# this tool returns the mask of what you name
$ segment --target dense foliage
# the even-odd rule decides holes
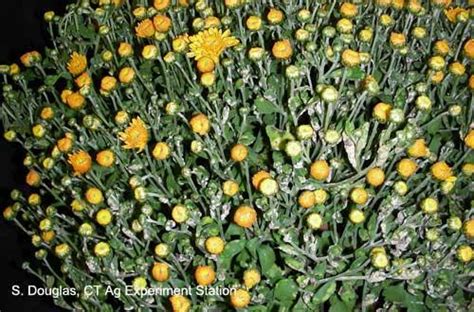
[[[350,311],[355,310],[472,311],[474,214],[472,201],[474,164],[473,98],[474,82],[473,0],[378,0],[374,1],[246,0],[205,1],[171,0],[83,0],[68,7],[63,17],[47,11],[44,16],[52,39],[50,49],[25,53],[18,64],[0,66],[3,88],[1,115],[6,139],[24,146],[29,192],[14,191],[3,215],[30,235],[37,257],[23,266],[50,288],[75,287],[78,295],[62,293],[54,297],[56,304],[67,309],[104,311],[118,309],[197,311],[244,309],[251,311]],[[192,294],[157,295],[144,292],[156,288],[177,289],[190,286]],[[118,290],[135,289],[137,294],[120,296],[107,290],[111,287]],[[198,294],[197,285],[213,287],[205,294]],[[98,285],[99,292],[86,292],[87,285]],[[233,287],[232,294],[219,292]]]

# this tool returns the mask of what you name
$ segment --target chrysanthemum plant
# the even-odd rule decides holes
[[[42,52],[30,51],[20,58],[21,63],[0,66],[3,83],[1,115],[6,140],[22,144],[26,153],[28,193],[14,190],[3,214],[31,237],[37,256],[23,266],[49,288],[76,288],[77,295],[59,294],[54,303],[66,309],[92,311],[125,310],[222,311],[237,309],[252,311],[350,311],[355,310],[472,311],[474,221],[472,203],[474,162],[473,99],[474,77],[473,1],[430,0],[320,1],[263,1],[113,0],[83,1],[68,6],[64,16],[44,13],[52,44]],[[147,290],[192,288],[190,294],[150,294]],[[197,290],[205,286],[208,290],[204,295]]]

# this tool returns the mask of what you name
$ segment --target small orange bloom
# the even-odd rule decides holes
[[[283,40],[282,40],[275,42],[272,48],[272,53],[275,58],[280,59],[288,59],[292,56],[293,52],[292,46],[290,41],[287,39]]]
[[[165,15],[156,15],[153,19],[153,23],[154,27],[157,32],[164,33],[168,32],[171,27],[172,22],[170,18]]]
[[[167,9],[170,5],[170,0],[154,0],[154,1],[153,5],[155,9],[160,11],[163,10]]]
[[[69,163],[72,167],[75,175],[81,175],[86,173],[91,169],[92,165],[92,159],[88,152],[81,150],[77,152],[69,155],[68,161]]]
[[[155,29],[153,23],[151,19],[146,19],[142,21],[134,28],[138,37],[144,38],[148,38],[152,37],[155,33]]]

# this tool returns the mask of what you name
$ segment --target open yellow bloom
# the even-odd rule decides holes
[[[190,42],[189,47],[191,51],[187,55],[194,58],[198,60],[204,57],[208,57],[212,59],[216,65],[219,63],[219,58],[226,48],[232,47],[239,44],[239,40],[231,35],[230,30],[223,31],[219,29],[215,28],[210,28],[210,29],[202,31],[195,35],[189,37]]]
[[[68,70],[72,75],[77,76],[84,72],[86,70],[87,66],[87,59],[85,55],[80,54],[76,52],[73,52],[71,56],[67,65]]]
[[[124,131],[119,133],[119,138],[125,143],[122,148],[129,149],[137,149],[141,151],[145,148],[149,138],[148,131],[145,124],[140,117],[132,119],[132,120],[128,127]]]

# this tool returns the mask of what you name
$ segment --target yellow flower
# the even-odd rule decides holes
[[[260,29],[262,25],[262,21],[260,17],[256,16],[250,16],[246,21],[246,25],[249,30],[256,31]]]
[[[142,53],[143,58],[147,59],[147,60],[155,58],[157,56],[158,50],[156,46],[154,45],[147,45],[143,48]]]
[[[103,226],[106,226],[111,223],[113,217],[112,216],[111,212],[107,209],[102,209],[98,211],[96,215],[96,219],[97,223]]]
[[[465,163],[462,167],[462,171],[465,175],[470,176],[474,174],[474,163]]]
[[[168,158],[170,154],[170,150],[169,145],[165,142],[158,142],[155,146],[152,152],[153,157],[158,160],[164,160]]]
[[[251,298],[251,297],[248,291],[243,289],[239,289],[231,293],[230,300],[233,307],[237,309],[244,308],[245,308],[250,304]]]
[[[316,202],[315,195],[313,191],[310,191],[306,190],[301,193],[298,198],[298,204],[303,208],[311,208]]]
[[[204,57],[208,57],[212,59],[216,65],[219,63],[219,58],[226,48],[232,47],[239,44],[239,40],[231,35],[230,30],[223,31],[216,28],[212,28],[207,30],[202,31],[195,35],[189,37],[190,42],[189,47],[191,51],[188,54],[189,57],[192,57],[198,60]]]
[[[188,34],[182,34],[184,35],[180,35],[173,39],[172,44],[173,51],[178,52],[182,52],[186,50],[188,46],[189,42],[189,38]]]
[[[101,80],[101,84],[100,86],[101,90],[108,92],[115,88],[117,83],[117,79],[115,77],[111,76],[106,76]]]
[[[187,312],[190,310],[191,306],[191,301],[186,297],[182,295],[177,294],[170,297],[169,301],[170,301],[172,309],[173,312]]]
[[[216,78],[215,74],[212,72],[207,72],[202,74],[200,80],[201,84],[205,87],[210,87],[214,85]]]
[[[96,160],[99,165],[103,167],[112,167],[115,162],[115,155],[113,151],[109,150],[103,150],[96,155]]]
[[[67,97],[66,101],[68,106],[72,109],[73,109],[77,110],[82,108],[85,103],[85,98],[80,93],[76,92],[74,92],[67,96]]]
[[[188,210],[185,206],[178,204],[179,205],[175,205],[172,210],[172,216],[173,220],[177,223],[183,223],[187,221],[189,217]]]
[[[359,209],[355,208],[353,208],[350,212],[349,217],[350,221],[355,224],[357,224],[361,223],[365,221],[365,216],[363,211]]]
[[[123,148],[128,149],[138,149],[140,153],[144,148],[145,148],[149,138],[148,131],[145,124],[140,117],[135,118],[130,122],[128,129],[127,127],[124,132],[119,133],[120,140],[124,142]]]
[[[110,254],[110,246],[108,243],[104,242],[100,242],[96,244],[94,248],[94,254],[98,257],[105,257]]]
[[[204,73],[212,72],[215,68],[215,64],[213,60],[211,58],[207,57],[203,57],[199,59],[196,65],[199,72]]]
[[[210,124],[209,120],[207,116],[201,113],[198,113],[191,118],[189,122],[192,131],[200,135],[205,135],[209,132],[210,128]]]
[[[469,239],[470,239],[474,238],[474,219],[470,219],[466,221],[465,221],[463,225],[463,232],[465,236]]]
[[[324,160],[316,160],[311,164],[310,169],[310,173],[311,177],[319,181],[325,181],[328,177],[330,173],[330,168],[328,163]]]
[[[46,107],[45,107],[41,110],[40,115],[41,119],[46,120],[52,119],[54,116],[54,111],[52,107],[48,106]]]
[[[293,53],[292,45],[288,39],[284,39],[286,40],[282,40],[275,42],[272,48],[272,53],[275,58],[280,59],[287,59],[291,57]]]
[[[133,49],[132,45],[126,42],[121,42],[118,49],[118,54],[122,57],[127,57],[132,55],[133,53]]]
[[[87,66],[87,59],[85,55],[80,54],[76,52],[73,52],[71,56],[67,65],[68,70],[72,75],[77,76],[84,72],[86,70]]]
[[[87,190],[85,194],[85,197],[88,203],[92,204],[97,205],[103,202],[103,194],[101,190],[97,188],[93,187]]]
[[[436,55],[446,56],[450,51],[450,49],[449,42],[446,40],[439,40],[435,42],[433,49]]]
[[[135,72],[133,68],[129,67],[125,67],[121,69],[119,73],[119,81],[126,84],[132,82],[135,77]]]
[[[467,147],[471,149],[474,149],[474,130],[470,130],[469,132],[464,139],[464,142]]]
[[[361,205],[365,204],[368,200],[368,195],[367,191],[363,188],[359,187],[355,187],[351,192],[350,195],[351,200],[355,203]]]
[[[30,67],[34,65],[34,63],[40,60],[41,60],[41,55],[39,52],[35,51],[31,51],[26,53],[21,56],[20,60],[25,67]]]
[[[41,177],[40,174],[36,171],[34,170],[30,170],[27,175],[26,178],[26,182],[29,186],[38,187],[41,181]]]
[[[465,56],[470,59],[474,59],[474,39],[469,39],[465,44],[463,49],[464,51]]]
[[[452,170],[450,166],[444,161],[439,161],[432,165],[430,170],[434,178],[440,181],[444,181],[453,176]]]
[[[348,67],[352,67],[360,65],[361,61],[359,52],[349,49],[347,49],[343,51],[342,56],[342,62],[344,66]]]
[[[447,18],[451,23],[455,23],[457,20],[458,15],[461,13],[468,13],[466,12],[468,11],[461,7],[455,7],[451,8],[444,10],[444,12]]]
[[[339,12],[340,10],[341,15],[347,18],[352,18],[356,16],[358,12],[358,7],[354,4],[348,2],[344,2],[341,6]]]
[[[429,150],[424,139],[417,139],[407,150],[408,155],[412,157],[417,158],[425,157],[429,156]]]
[[[231,159],[236,162],[241,162],[247,158],[248,153],[248,149],[245,145],[241,144],[237,144],[233,146],[231,150]]]
[[[66,136],[65,137],[58,140],[56,145],[59,150],[60,151],[64,153],[69,151],[72,148],[73,142],[74,144],[73,139],[71,135],[66,134]]]
[[[462,63],[458,62],[454,62],[449,65],[449,69],[450,73],[451,73],[456,76],[460,76],[464,75],[464,74],[466,70],[465,66]]]
[[[247,269],[244,273],[243,277],[244,285],[249,289],[250,289],[256,285],[261,281],[261,276],[259,271],[255,269]]]
[[[376,104],[373,110],[373,115],[375,119],[381,123],[385,123],[388,120],[392,107],[391,105],[386,103],[381,102],[377,104]]]
[[[161,33],[165,33],[168,32],[171,27],[171,19],[165,15],[156,15],[153,19],[153,24],[155,28],[155,30]]]
[[[393,32],[390,35],[390,43],[395,47],[402,47],[405,45],[406,41],[405,35],[401,33],[397,33]]]
[[[242,4],[242,0],[225,0],[224,3],[227,8],[235,8],[241,5]]]
[[[153,5],[156,10],[164,10],[168,8],[170,4],[170,0],[154,0],[154,1]]]
[[[217,236],[212,236],[214,237],[210,237],[205,241],[205,245],[206,249],[209,253],[217,255],[223,252],[225,244],[224,240],[221,238]]]
[[[88,73],[87,72],[83,72],[85,73],[80,74],[75,80],[76,85],[80,88],[91,85],[92,84],[92,80]]]
[[[257,214],[254,208],[244,205],[240,205],[237,209],[234,214],[233,221],[238,225],[245,228],[250,228],[257,220]]]
[[[410,159],[406,158],[405,158],[401,160],[400,160],[397,165],[397,172],[405,179],[407,179],[415,173],[418,167],[416,162]]]
[[[204,23],[204,28],[209,29],[207,28],[219,27],[221,24],[220,20],[218,17],[212,16],[208,16],[210,17],[205,18]]]
[[[75,176],[76,175],[80,175],[88,172],[91,168],[92,164],[92,160],[90,155],[85,151],[82,150],[70,155],[69,155],[68,159],[69,165],[70,163],[73,168]]]
[[[281,22],[284,18],[284,13],[280,10],[275,8],[271,8],[268,13],[267,16],[267,20],[272,24],[277,24]]]
[[[385,175],[383,170],[381,168],[377,167],[373,168],[371,168],[367,173],[366,178],[368,183],[373,186],[376,187],[382,185],[385,179]]]
[[[153,36],[155,32],[153,21],[149,19],[146,19],[141,22],[135,27],[135,31],[137,36],[143,38],[149,38]]]
[[[152,275],[153,279],[159,282],[164,282],[168,280],[169,278],[169,268],[168,264],[164,263],[155,263],[152,269]]]
[[[237,194],[239,190],[239,185],[237,182],[230,180],[226,180],[222,185],[222,189],[224,194],[231,197]]]

